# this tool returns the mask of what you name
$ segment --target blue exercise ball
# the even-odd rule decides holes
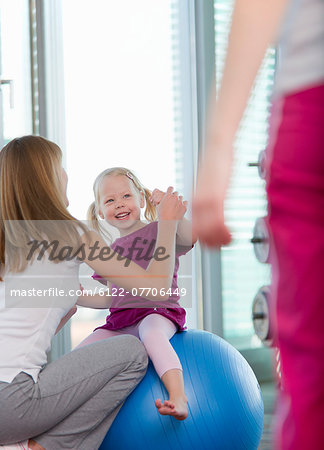
[[[157,398],[168,399],[167,392],[156,373],[151,362],[145,377],[128,398],[114,421],[99,450],[167,450],[250,450],[257,449],[261,438],[263,428],[264,410],[259,384],[252,370],[245,359],[235,348],[219,337],[211,333],[197,330],[190,331],[175,334],[170,341],[182,362],[185,387],[188,402],[189,416],[183,421],[179,421],[169,416],[163,416],[158,413],[154,403]]]

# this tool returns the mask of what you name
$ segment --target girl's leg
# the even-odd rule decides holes
[[[34,383],[30,376],[20,373],[13,382],[0,390],[1,407],[0,412],[0,443],[10,443],[19,441],[31,437],[46,449],[76,449],[81,450],[98,449],[124,400],[144,376],[147,364],[147,356],[144,348],[137,338],[130,336],[119,336],[112,339],[105,339],[73,351],[45,367],[40,373],[38,382]]]
[[[88,336],[72,350],[75,350],[82,347],[93,343],[101,340],[116,336],[123,334],[117,331],[105,329],[98,329]]]
[[[101,340],[104,339],[116,336],[125,335],[131,335],[136,337],[139,338],[138,328],[138,324],[134,324],[134,325],[127,327],[122,328],[117,330],[99,329],[96,330],[82,341],[79,345],[74,348],[74,350],[90,344]]]
[[[180,361],[177,355],[169,341],[176,331],[176,325],[168,319],[158,314],[151,314],[143,319],[138,326],[139,336],[144,345],[157,373],[164,384],[169,394],[169,400],[163,403],[157,398],[156,405],[160,413],[164,415],[171,415],[180,420],[184,419],[188,416],[187,403],[187,399],[185,395],[182,368]]]

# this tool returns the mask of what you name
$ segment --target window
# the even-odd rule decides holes
[[[70,212],[78,218],[85,218],[87,207],[93,200],[92,191],[93,181],[100,172],[108,167],[121,166],[130,167],[150,190],[156,187],[164,189],[171,185],[184,192],[183,151],[181,128],[180,81],[179,21],[178,0],[145,0],[116,2],[112,0],[96,0],[90,3],[84,0],[70,0],[62,3],[64,47],[64,65],[66,109],[66,164],[69,177]],[[73,345],[91,332],[94,327],[103,323],[107,311],[99,312],[88,309],[80,310],[72,323],[72,335]],[[84,276],[90,277],[88,270]]]
[[[14,2],[10,0],[0,0],[0,148],[13,138],[22,135],[32,133],[32,112],[30,56],[30,31],[29,2],[25,0],[18,0]]]

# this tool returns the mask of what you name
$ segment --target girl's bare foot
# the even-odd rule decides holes
[[[157,399],[155,403],[159,413],[162,415],[170,415],[178,420],[182,420],[186,419],[188,415],[187,400],[185,397],[178,397],[178,398],[166,400],[163,404],[160,399]]]

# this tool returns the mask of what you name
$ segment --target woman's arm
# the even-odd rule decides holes
[[[108,281],[103,279],[103,282],[99,281],[100,283],[105,285],[106,289],[102,287],[98,288],[102,291],[102,295],[98,294],[92,294],[92,290],[86,290],[80,285],[82,291],[82,295],[78,297],[77,305],[79,306],[96,309],[106,309],[110,308],[113,298],[110,294],[111,290],[111,285]]]
[[[267,48],[276,38],[277,32],[289,0],[237,0],[235,4],[223,76],[217,102],[214,88],[211,94],[207,126],[205,150],[198,174],[196,194],[193,203],[194,230],[198,233],[200,240],[208,245],[215,246],[226,244],[230,241],[230,235],[224,224],[224,211],[223,206],[230,177],[233,155],[233,142],[248,99],[251,88]]]
[[[176,237],[176,244],[182,246],[190,246],[194,245],[197,241],[198,237],[196,233],[193,230],[192,223],[188,219],[184,218],[180,221],[179,220],[178,227]]]
[[[159,219],[157,240],[154,255],[149,264],[147,270],[142,269],[139,265],[115,252],[109,247],[106,244],[98,234],[94,232],[89,232],[89,241],[85,235],[83,239],[84,244],[85,254],[83,259],[94,271],[111,282],[129,291],[133,288],[146,289],[146,292],[142,292],[140,296],[155,300],[165,300],[165,296],[162,291],[171,288],[173,275],[175,258],[175,237],[178,221],[181,220],[186,210],[185,206],[178,196],[172,194],[172,189],[169,188],[158,209]],[[152,290],[154,287],[157,291],[155,296],[152,298]],[[128,248],[128,252],[132,252],[132,248]]]
[[[98,309],[106,309],[110,308],[112,302],[112,298],[110,294],[109,296],[109,290],[105,291],[103,295],[96,294],[94,295],[87,293],[83,295],[79,296],[77,303],[78,306],[81,306],[89,308]]]

